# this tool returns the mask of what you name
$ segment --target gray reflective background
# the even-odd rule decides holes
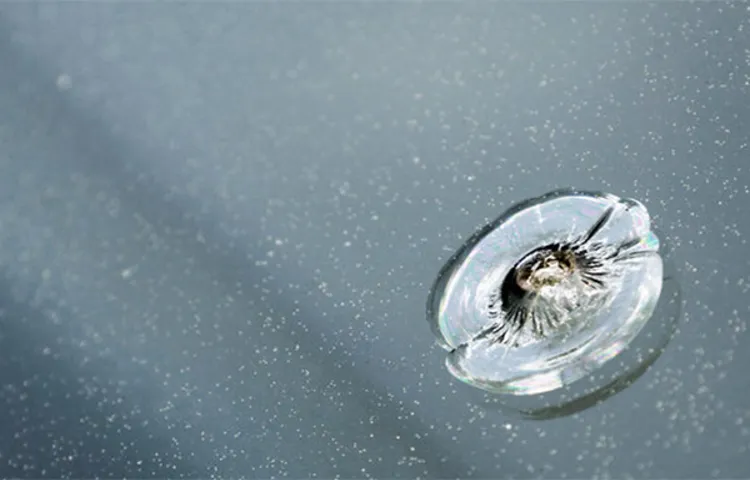
[[[230,477],[508,477],[733,478],[750,476],[750,342],[747,331],[750,279],[748,203],[750,199],[750,11],[741,3],[388,3],[165,3],[49,3],[0,3],[0,476],[32,477]],[[653,367],[630,388],[578,415],[548,421],[521,420],[478,405],[476,391],[450,378],[424,317],[427,292],[441,265],[469,234],[519,200],[565,186],[606,191],[644,201],[671,247],[685,304],[677,335]]]

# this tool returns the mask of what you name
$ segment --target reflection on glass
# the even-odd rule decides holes
[[[662,290],[663,266],[658,239],[651,229],[649,214],[640,202],[602,193],[565,190],[551,193],[514,206],[494,222],[473,235],[441,270],[428,300],[428,318],[441,346],[449,351],[446,362],[449,371],[457,378],[469,384],[491,392],[528,395],[553,391],[582,378],[622,352],[641,330],[654,312]]]

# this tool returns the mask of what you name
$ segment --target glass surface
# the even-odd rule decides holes
[[[750,477],[750,379],[748,219],[750,122],[747,47],[750,43],[747,4],[736,2],[0,2],[0,478],[104,478],[746,478]],[[569,186],[636,199],[645,205],[658,232],[665,271],[662,293],[652,318],[624,352],[576,383],[536,398],[487,393],[451,377],[425,321],[425,301],[436,274],[467,236],[522,199]]]

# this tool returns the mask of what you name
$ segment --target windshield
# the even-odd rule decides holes
[[[118,477],[525,478],[737,478],[750,476],[750,396],[748,336],[748,150],[750,41],[747,5],[739,2],[343,3],[170,3],[11,2],[0,5],[0,376],[0,477]],[[649,322],[669,334],[614,357],[609,364],[636,360],[625,381],[596,372],[578,381],[605,385],[607,394],[580,398],[577,404],[533,404],[534,399],[498,394],[461,382],[445,367],[446,357],[427,318],[427,299],[441,269],[471,235],[518,203],[565,187],[635,199],[647,208],[673,282],[668,299],[680,308],[656,313]]]

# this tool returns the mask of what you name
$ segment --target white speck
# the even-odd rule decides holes
[[[67,74],[60,74],[56,80],[56,84],[57,88],[61,91],[69,90],[72,86],[72,78]]]
[[[120,272],[121,276],[123,279],[127,279],[131,277],[135,273],[136,267],[137,266],[133,266],[124,269]]]
[[[350,247],[352,243],[350,242],[352,241],[345,241],[343,245],[345,246],[343,247]]]

